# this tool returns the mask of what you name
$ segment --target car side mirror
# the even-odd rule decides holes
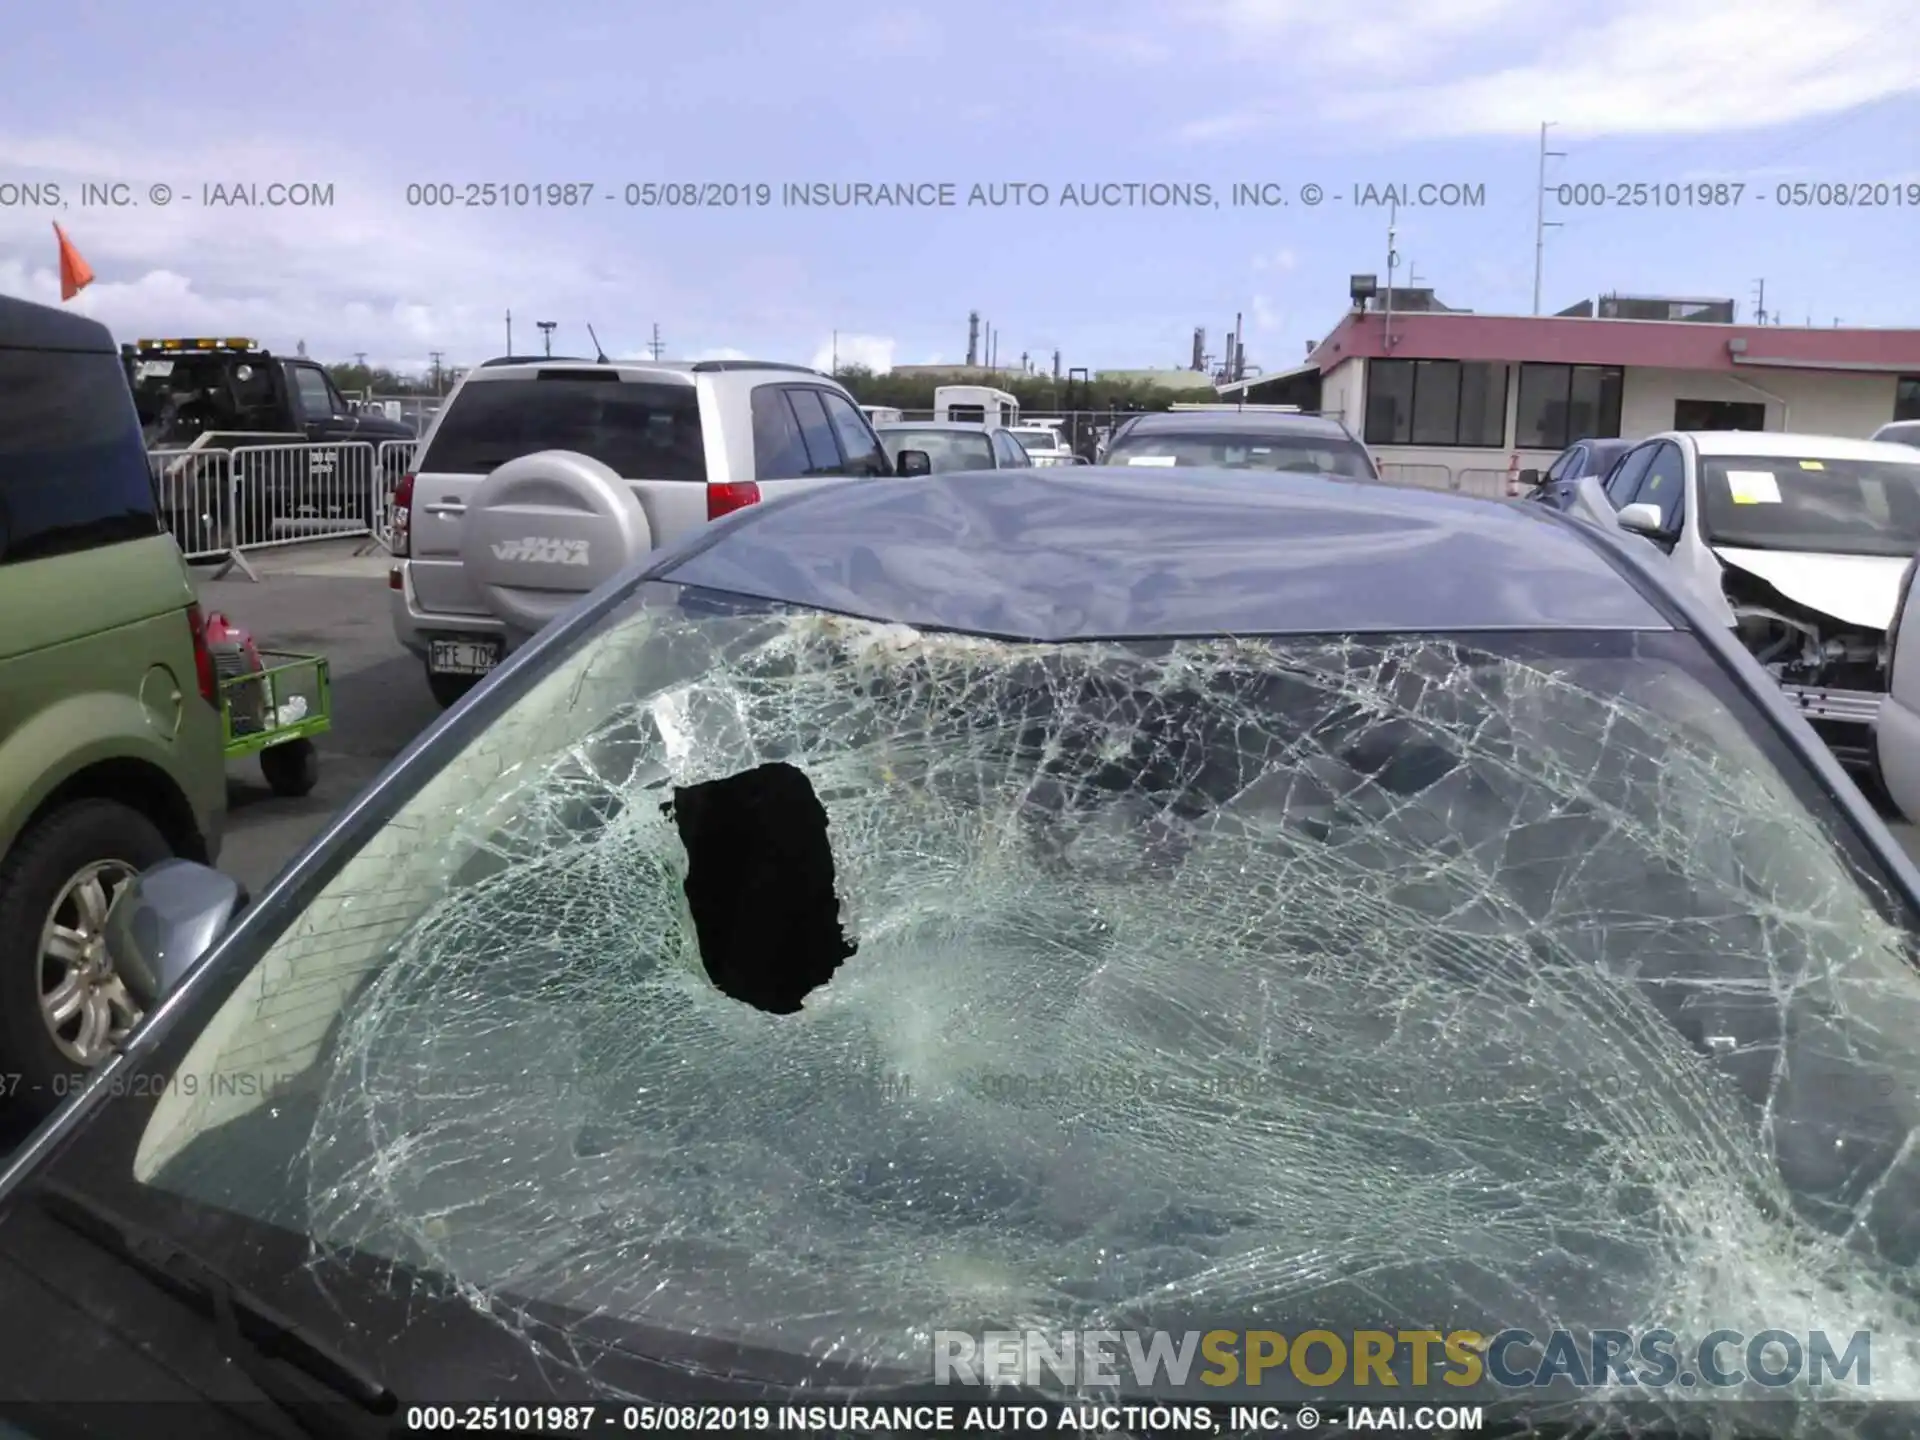
[[[1639,502],[1622,507],[1618,513],[1618,520],[1623,529],[1655,539],[1671,538],[1671,533],[1664,527],[1664,516],[1659,506],[1648,502]]]
[[[897,474],[901,476],[927,476],[933,472],[929,452],[911,449],[903,449],[897,457],[895,467]]]
[[[1517,482],[1521,485],[1527,487],[1538,487],[1542,482],[1542,472],[1534,468],[1520,470],[1517,475]]]
[[[143,1010],[149,1010],[176,990],[198,966],[248,900],[245,889],[229,875],[191,861],[174,858],[146,870],[118,891],[106,919],[106,955],[126,988]]]

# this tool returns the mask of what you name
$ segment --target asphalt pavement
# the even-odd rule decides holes
[[[237,572],[218,580],[211,569],[195,572],[203,608],[251,632],[260,647],[324,655],[329,660],[333,705],[333,730],[315,738],[320,757],[319,780],[311,794],[295,799],[275,796],[265,783],[256,758],[229,764],[229,821],[220,865],[257,895],[343,807],[441,712],[428,691],[420,662],[400,648],[388,616],[387,555],[356,555],[356,542],[309,542],[251,556],[258,582]]]

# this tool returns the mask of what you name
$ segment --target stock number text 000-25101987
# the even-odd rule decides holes
[[[597,202],[639,208],[764,208],[776,204],[772,185],[762,182],[653,181],[606,185],[597,182],[569,181],[565,182],[421,182],[406,186],[405,203],[412,208],[451,209],[543,209],[585,208]]]

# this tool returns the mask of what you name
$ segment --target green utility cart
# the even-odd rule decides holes
[[[222,676],[220,681],[226,757],[231,760],[258,754],[264,778],[276,795],[294,797],[307,795],[317,783],[319,764],[313,737],[331,729],[331,696],[328,660],[322,656],[263,650],[258,654],[263,668]]]

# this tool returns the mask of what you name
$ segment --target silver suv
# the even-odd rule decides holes
[[[831,378],[803,367],[757,361],[621,362],[515,358],[470,370],[433,419],[414,468],[395,495],[392,540],[391,609],[396,636],[423,661],[434,696],[445,706],[456,702],[518,645],[578,599],[649,551],[678,541],[713,520],[759,500],[848,477],[890,475],[897,470],[852,396]],[[898,474],[926,474],[925,454],[902,455]]]

